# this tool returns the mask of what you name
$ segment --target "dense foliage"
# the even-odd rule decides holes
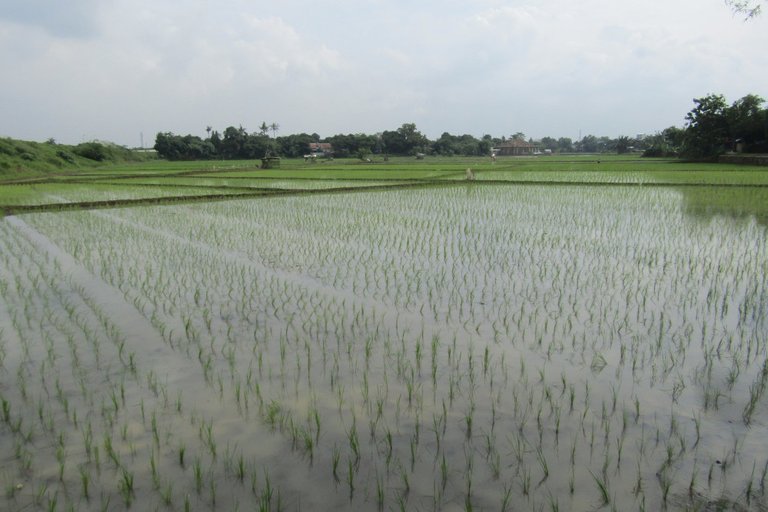
[[[455,135],[445,131],[437,140],[431,140],[419,131],[414,123],[406,123],[394,130],[388,130],[375,134],[339,134],[322,139],[318,134],[295,134],[277,137],[276,132],[280,125],[262,123],[258,132],[248,133],[244,127],[227,127],[223,133],[207,128],[208,135],[205,139],[192,135],[176,135],[169,132],[157,134],[155,148],[161,158],[172,160],[245,159],[261,158],[269,154],[295,158],[310,154],[310,143],[324,142],[331,143],[335,157],[365,159],[372,155],[396,155],[481,156],[488,155],[508,139],[484,135],[479,139],[469,134]],[[622,136],[617,138],[603,137],[588,134],[575,141],[566,137],[555,138],[547,136],[538,140],[528,139],[542,153],[623,153],[641,152],[646,156],[681,156],[698,159],[715,157],[727,151],[761,152],[767,150],[768,110],[760,108],[765,101],[757,95],[747,95],[729,106],[722,95],[709,95],[694,100],[695,107],[685,116],[686,128],[670,127],[654,135]],[[523,132],[517,132],[509,138],[527,140]]]
[[[684,156],[694,158],[706,158],[715,157],[728,151],[760,152],[768,150],[768,109],[761,108],[764,101],[761,97],[750,94],[736,101],[729,106],[722,95],[711,94],[702,98],[693,99],[695,106],[686,116],[686,126],[682,139],[682,152]]]
[[[324,142],[332,144],[334,157],[367,159],[370,155],[412,156],[419,155],[452,156],[487,156],[508,138],[504,137],[497,138],[487,134],[478,139],[471,134],[456,135],[446,132],[434,141],[422,134],[413,123],[406,123],[395,130],[388,130],[375,134],[339,134],[324,138],[316,134],[303,133],[270,138],[263,125],[259,132],[249,133],[242,127],[228,127],[222,135],[217,131],[211,131],[206,139],[192,135],[177,135],[169,132],[158,133],[154,147],[160,157],[170,160],[248,159],[261,158],[269,153],[291,158],[301,157],[310,153],[310,143]],[[578,152],[591,153],[617,152],[624,153],[644,148],[642,140],[623,136],[616,139],[587,135],[578,142],[566,137],[557,138],[545,137],[538,141],[530,140],[541,152],[564,153]],[[525,134],[518,132],[509,138],[525,139]]]

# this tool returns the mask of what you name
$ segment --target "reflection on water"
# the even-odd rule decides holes
[[[768,188],[764,187],[678,187],[677,189],[684,197],[684,210],[686,214],[696,217],[708,219],[714,216],[723,216],[738,219],[747,219],[753,216],[760,225],[768,226]]]
[[[4,409],[0,429],[0,510],[22,510],[45,504],[54,509],[214,510],[237,510],[255,502],[270,510],[600,510],[709,510],[711,502],[764,510],[767,498],[761,491],[768,472],[768,358],[768,237],[763,189],[461,184],[462,186],[32,215],[0,221],[0,355],[0,396]]]

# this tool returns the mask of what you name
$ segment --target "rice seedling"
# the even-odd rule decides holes
[[[766,461],[761,472],[760,480],[760,484],[759,486],[761,495],[762,494],[764,494],[765,490],[765,483],[766,477],[768,474],[768,461]]]
[[[53,494],[53,496],[48,495],[48,499],[47,501],[46,508],[49,512],[53,512],[57,509],[58,501],[58,491]]]
[[[195,458],[193,465],[193,471],[195,483],[195,489],[198,495],[200,495],[202,491],[203,479],[202,464],[200,458]]]
[[[131,472],[123,468],[120,474],[120,478],[118,484],[118,488],[125,504],[129,509],[135,498],[134,481],[134,474]]]
[[[445,490],[448,480],[449,469],[448,468],[448,464],[445,457],[444,452],[441,457],[440,466],[440,471],[441,489]]]
[[[246,472],[244,458],[241,452],[238,457],[236,469],[236,475],[241,484],[244,480]]]
[[[530,469],[526,468],[522,468],[521,479],[522,492],[524,496],[529,496],[531,489],[531,476]]]
[[[87,501],[91,500],[90,499],[90,482],[91,484],[90,472],[83,465],[78,468],[79,471],[81,484],[82,494],[83,498]]]
[[[536,457],[539,464],[542,470],[543,476],[541,482],[545,481],[549,476],[549,467],[544,454],[540,447],[536,449]]]
[[[332,474],[334,479],[338,484],[339,480],[339,476],[338,472],[341,453],[340,449],[336,446],[334,446],[332,456]]]
[[[669,492],[671,488],[672,484],[672,480],[669,476],[666,471],[660,471],[657,476],[661,488],[662,496],[662,503],[666,506],[669,496]]]
[[[598,488],[600,499],[603,506],[610,504],[610,495],[608,489],[608,485],[607,481],[604,476],[600,478],[590,471],[590,473]]]
[[[173,503],[173,486],[172,482],[168,482],[161,488],[160,492],[163,503],[166,507],[171,507]]]
[[[210,495],[211,505],[215,507],[216,501],[216,490],[217,486],[216,479],[212,477],[210,478],[209,479],[209,491]]]
[[[10,417],[11,419],[10,410],[10,405],[9,401],[4,398],[1,398],[2,408],[3,420],[6,424],[10,424]]]

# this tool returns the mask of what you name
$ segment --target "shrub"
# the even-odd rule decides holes
[[[9,139],[0,139],[0,153],[12,156],[15,154],[14,147]]]
[[[73,148],[73,152],[79,156],[100,162],[108,158],[109,152],[107,148],[103,144],[96,142],[86,142],[78,145]]]
[[[74,156],[67,152],[63,150],[60,150],[56,152],[56,156],[68,163],[72,164],[76,163],[75,162]]]

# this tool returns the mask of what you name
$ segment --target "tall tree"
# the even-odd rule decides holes
[[[589,135],[585,135],[581,140],[577,142],[577,149],[579,152],[594,153],[598,151],[599,145],[599,141],[597,137],[591,134]]]
[[[624,154],[629,152],[630,141],[629,137],[625,136],[620,136],[616,141],[616,150],[618,154]]]
[[[734,148],[737,142],[741,143],[742,148],[749,152],[764,150],[768,136],[768,110],[760,108],[765,101],[759,96],[750,94],[736,101],[729,107],[722,95],[711,94],[703,98],[694,99],[695,106],[686,116],[687,123],[683,138],[683,155],[695,158],[712,158]]]
[[[686,125],[683,148],[684,156],[698,158],[708,158],[716,156],[724,152],[727,144],[728,130],[726,115],[727,104],[724,97],[718,94],[711,94],[702,98],[693,99],[695,106],[686,116]]]
[[[231,126],[225,129],[221,143],[220,149],[222,153],[222,157],[226,159],[231,159],[242,158],[245,152],[246,143],[248,139],[248,135],[245,129],[241,126],[238,128]]]
[[[277,147],[277,151],[283,156],[291,158],[296,157],[300,157],[309,153],[309,144],[315,141],[311,135],[304,133],[299,134],[293,134],[276,138]]]
[[[565,137],[560,137],[557,142],[559,151],[562,152],[573,152],[573,142],[571,138]]]
[[[428,141],[426,137],[417,130],[415,123],[405,123],[395,131],[386,131],[382,133],[382,143],[386,152],[394,154],[409,155],[424,151]]]
[[[557,140],[552,137],[546,136],[540,140],[541,147],[542,145],[544,149],[547,149],[553,152],[557,150],[558,146]]]
[[[331,137],[326,138],[325,142],[332,144],[334,156],[345,158],[348,157],[367,158],[373,151],[377,143],[376,137],[372,135],[358,134],[338,134]]]
[[[761,108],[764,102],[763,98],[756,95],[750,94],[734,102],[726,111],[726,118],[729,130],[730,136],[732,140],[741,140],[748,150],[752,150],[756,144],[764,143],[768,135],[768,111]]]

